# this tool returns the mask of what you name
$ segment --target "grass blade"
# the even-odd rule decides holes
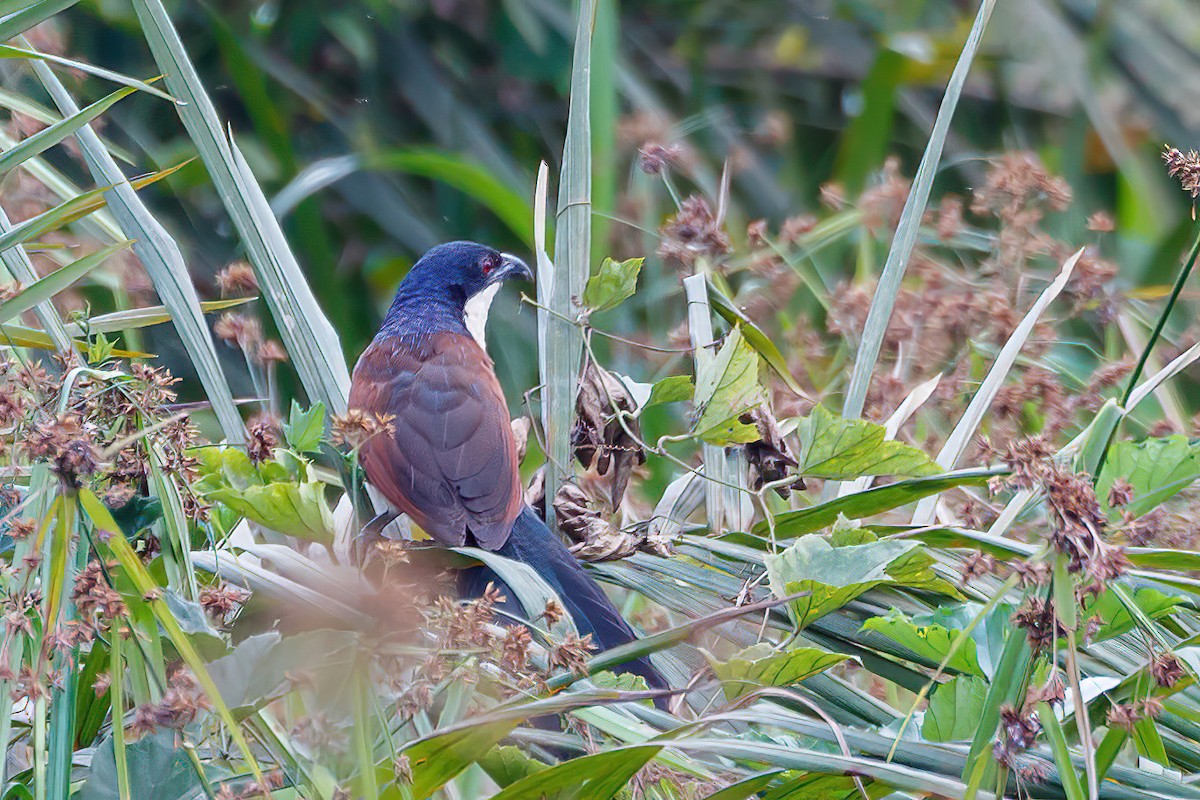
[[[35,59],[82,72],[123,85],[133,90],[142,91],[172,102],[177,102],[171,96],[147,82],[97,66],[48,53],[43,53],[30,49],[19,48],[8,45],[0,45],[0,58],[14,58]]]
[[[76,132],[79,128],[95,119],[121,100],[133,93],[135,89],[127,88],[113,93],[83,109],[78,113],[58,121],[20,142],[17,146],[0,153],[0,175],[54,146]]]
[[[594,0],[579,0],[571,82],[570,105],[559,186],[554,264],[556,273],[549,297],[550,316],[546,320],[549,330],[545,338],[547,351],[542,393],[543,425],[547,442],[546,496],[554,499],[560,485],[572,475],[570,437],[583,344],[581,328],[571,322],[575,317],[574,299],[582,296],[590,272],[592,176],[590,102],[591,43],[596,11]],[[553,502],[546,502],[548,522],[554,528]]]
[[[128,248],[134,242],[126,241],[102,249],[81,258],[57,270],[24,289],[7,301],[0,303],[0,323],[5,322],[44,302],[75,283],[116,253]]]
[[[134,6],[144,34],[171,93],[182,102],[176,108],[213,181],[243,243],[285,345],[311,400],[320,401],[334,414],[345,412],[349,385],[349,374],[339,338],[318,304],[264,194],[234,142],[228,136],[160,0],[135,0]]]
[[[6,19],[0,22],[0,42],[4,42],[17,36],[64,10],[76,4],[79,0],[42,0],[27,6]],[[19,7],[26,4],[4,3],[5,8],[10,6]]]
[[[975,20],[949,81],[922,159],[903,209],[898,227],[870,307],[855,361],[842,413],[845,418],[854,419],[861,415],[871,378],[907,264],[915,244],[953,116],[974,57],[995,4],[995,0],[982,0]]]
[[[199,298],[178,245],[174,239],[151,213],[90,125],[85,125],[76,133],[82,152],[94,179],[111,187],[106,194],[109,205],[126,236],[135,240],[134,251],[145,268],[159,296],[171,311],[176,329],[195,367],[227,441],[234,444],[244,442],[244,427],[218,359],[213,341],[199,307]],[[78,114],[77,106],[61,82],[45,64],[39,61],[33,64],[35,72],[64,116]]]
[[[49,301],[44,301],[33,307],[37,316],[48,336],[50,347],[62,353],[72,352],[74,345],[61,320],[57,311]],[[7,277],[28,285],[38,281],[38,275],[25,249],[19,245],[0,252],[0,264],[4,265],[0,273],[7,271]],[[11,222],[2,208],[0,208],[0,236],[7,234],[12,228]],[[0,332],[6,326],[0,325]],[[4,336],[0,335],[1,342]]]
[[[1039,296],[1002,348],[977,391],[940,451],[936,460],[944,469],[953,469],[975,433],[1025,344],[1045,310],[1065,287],[1084,252],[1082,248],[1068,258],[1058,276]],[[915,525],[932,525],[936,510],[936,498],[926,498],[919,503],[913,519]]]

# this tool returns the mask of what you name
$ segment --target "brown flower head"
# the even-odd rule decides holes
[[[247,439],[246,444],[247,454],[252,463],[258,465],[272,458],[275,450],[280,445],[278,421],[266,414],[253,418],[247,428]]]
[[[1173,687],[1186,673],[1185,667],[1179,658],[1173,653],[1168,651],[1155,655],[1150,666],[1152,676],[1158,685],[1165,688]]]
[[[1189,150],[1186,154],[1174,147],[1164,146],[1162,157],[1166,165],[1169,175],[1178,179],[1183,190],[1191,195],[1193,199],[1200,197],[1200,154],[1195,150]]]
[[[262,328],[258,320],[247,315],[230,312],[226,312],[215,322],[213,330],[216,336],[232,346],[239,347],[245,351],[250,352],[254,351],[262,342]]]
[[[683,151],[681,146],[677,144],[664,145],[652,142],[648,142],[639,149],[637,165],[639,169],[644,172],[651,175],[658,175],[669,170],[678,163]]]
[[[587,661],[590,652],[596,649],[593,643],[591,633],[579,638],[576,634],[569,634],[566,638],[551,650],[549,661],[550,668],[563,667],[576,675],[583,676],[587,675]]]
[[[353,449],[357,449],[374,435],[394,435],[393,416],[365,412],[356,408],[351,408],[343,415],[334,415],[331,419],[331,440],[333,444]]]
[[[82,479],[97,471],[101,454],[93,443],[91,432],[85,429],[81,419],[77,414],[67,413],[36,424],[27,433],[22,445],[26,456],[33,461],[50,461],[52,469],[66,485],[76,488],[80,487]]]
[[[258,283],[252,267],[245,261],[236,261],[227,266],[216,275],[216,282],[223,297],[253,294],[258,291]]]
[[[1128,481],[1123,478],[1117,478],[1113,483],[1110,489],[1108,500],[1108,504],[1112,507],[1122,507],[1126,505],[1134,499],[1134,488]]]
[[[224,621],[248,599],[249,593],[242,589],[231,584],[223,584],[215,586],[206,586],[201,589],[198,600],[200,604],[209,615],[219,621]]]
[[[658,253],[665,259],[675,261],[689,268],[699,257],[718,259],[731,251],[731,244],[728,236],[722,229],[709,203],[701,196],[693,195],[683,200],[679,213],[667,221],[660,230],[662,238]]]
[[[500,662],[502,667],[512,673],[520,673],[525,671],[528,665],[529,650],[532,643],[532,637],[528,629],[522,625],[514,625],[508,629],[501,643],[501,655]]]

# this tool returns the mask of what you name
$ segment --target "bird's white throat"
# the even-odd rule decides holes
[[[501,286],[499,282],[487,287],[469,299],[465,305],[464,312],[465,323],[470,333],[480,346],[486,351],[485,333],[487,320],[490,307]]]

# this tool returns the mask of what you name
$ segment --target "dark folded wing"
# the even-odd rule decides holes
[[[367,478],[389,501],[413,517],[421,527],[443,545],[462,545],[468,528],[480,545],[491,550],[502,546],[523,503],[513,437],[504,398],[489,359],[472,338],[453,333],[437,333],[418,351],[396,338],[375,340],[356,364],[349,407],[393,417],[394,434],[376,436],[365,444],[360,455]]]

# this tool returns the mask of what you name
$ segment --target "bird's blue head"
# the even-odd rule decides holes
[[[400,285],[385,324],[386,328],[420,319],[422,329],[439,321],[455,328],[462,324],[462,316],[468,300],[487,289],[510,279],[533,280],[533,275],[527,264],[517,257],[474,242],[456,241],[436,246],[425,253],[411,269]],[[443,312],[448,315],[446,320],[438,319]]]
[[[529,267],[518,257],[498,251],[485,245],[467,241],[456,241],[436,246],[426,252],[412,268],[401,284],[400,292],[415,290],[464,304],[469,299],[490,286],[511,279],[533,280],[533,276]]]

